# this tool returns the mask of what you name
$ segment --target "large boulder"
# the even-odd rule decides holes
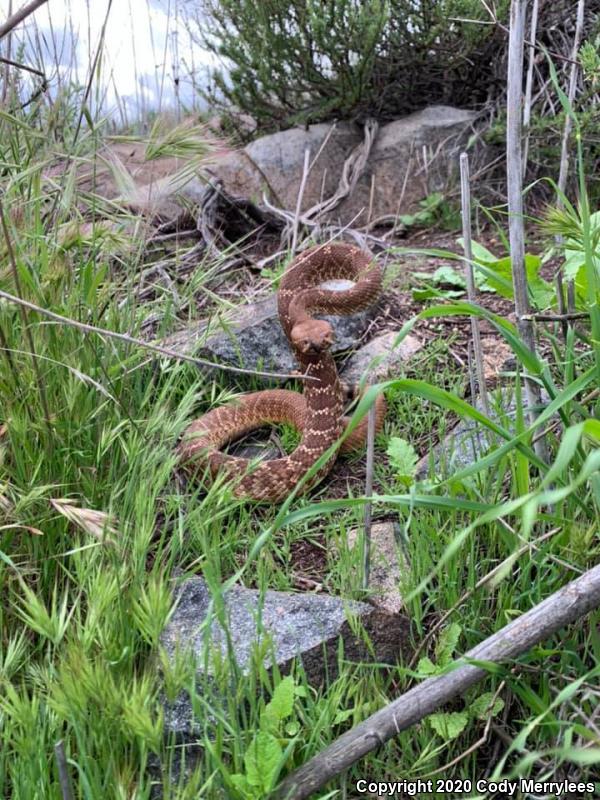
[[[154,219],[173,219],[194,205],[210,177],[219,178],[228,194],[260,202],[265,191],[273,204],[289,211],[295,209],[303,170],[305,149],[310,149],[312,165],[303,194],[302,212],[334,194],[338,188],[346,159],[363,141],[363,128],[349,121],[298,127],[259,138],[242,148],[235,149],[206,132],[207,154],[190,169],[190,158],[159,156],[150,158],[147,144],[140,142],[107,142],[94,159],[59,160],[45,171],[44,177],[51,185],[59,182],[66,169],[74,170],[77,190],[120,202],[133,211]],[[323,218],[356,226],[381,216],[411,211],[429,193],[446,189],[454,181],[459,147],[465,142],[475,117],[474,112],[443,106],[433,106],[381,126],[376,134],[362,175],[348,196]]]
[[[288,673],[296,659],[301,660],[308,681],[316,686],[336,678],[341,643],[346,661],[393,665],[411,655],[410,619],[402,613],[387,613],[368,604],[321,594],[299,594],[269,590],[264,592],[235,585],[223,594],[224,614],[228,631],[224,630],[213,605],[210,591],[203,578],[195,577],[185,581],[179,588],[177,607],[162,635],[161,643],[173,664],[185,651],[194,658],[199,683],[208,691],[219,662],[227,663],[234,654],[238,669],[231,671],[230,680],[244,680],[255,665],[256,649],[264,651],[264,665],[268,669],[276,664],[281,672]],[[188,694],[183,692],[173,703],[167,704],[165,721],[167,730],[188,739],[203,730],[202,722],[196,718]],[[349,619],[360,623],[361,631]],[[213,694],[214,702],[218,704],[217,694]]]
[[[365,170],[351,194],[327,216],[331,219],[346,224],[360,225],[366,222],[370,212],[371,219],[386,215],[407,212],[431,192],[445,190],[454,179],[458,158],[458,149],[465,141],[475,117],[474,112],[443,106],[433,106],[380,127],[373,144]],[[209,169],[223,181],[225,187],[231,194],[249,197],[259,201],[265,190],[273,202],[287,210],[295,208],[303,169],[305,149],[309,149],[314,162],[303,193],[302,211],[306,211],[322,199],[333,195],[338,186],[346,158],[363,140],[362,127],[348,122],[339,122],[334,125],[327,123],[295,128],[259,138],[241,150],[228,153],[217,159]]]

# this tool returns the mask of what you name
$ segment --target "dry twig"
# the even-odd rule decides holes
[[[451,672],[427,679],[337,739],[330,745],[286,778],[275,790],[274,797],[278,800],[304,800],[360,759],[457,696],[461,695],[488,675],[488,670],[468,662],[504,663],[520,656],[535,645],[544,641],[566,626],[578,620],[600,605],[600,565],[597,565],[486,639],[455,662]]]

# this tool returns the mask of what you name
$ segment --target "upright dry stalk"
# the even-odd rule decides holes
[[[577,57],[583,30],[585,11],[585,0],[578,1],[576,25],[571,56],[572,60],[568,93],[569,107],[573,108],[577,84],[579,65]],[[561,156],[558,183],[558,193],[557,204],[559,208],[564,208],[563,197],[566,190],[569,166],[569,143],[572,126],[571,114],[566,113],[561,148]],[[567,284],[567,308],[569,312],[574,312],[575,308],[574,282],[570,280]],[[556,244],[560,247],[563,243],[563,236],[557,235]]]
[[[374,454],[375,435],[376,425],[376,405],[374,402],[368,411],[366,476],[365,493],[366,497],[370,498],[373,492]],[[365,504],[364,533],[363,562],[363,588],[367,589],[369,585],[370,575],[370,563],[372,520],[372,504],[370,500]]]
[[[74,796],[69,775],[66,754],[64,748],[64,744],[62,739],[55,744],[54,750],[59,776],[59,782],[61,789],[63,800],[74,800]]]
[[[473,269],[472,252],[471,205],[469,168],[468,154],[464,152],[460,155],[461,201],[462,222],[463,230],[463,247],[466,260],[466,278],[468,299],[471,303],[476,303],[476,288]],[[475,367],[482,409],[488,417],[490,412],[486,388],[483,355],[480,332],[479,318],[471,315],[471,329]],[[473,402],[477,400],[474,395]]]
[[[296,251],[301,212],[303,197],[310,169],[310,149],[306,148],[304,155],[303,171],[302,173],[300,185],[298,193],[293,223],[291,250],[292,257],[295,255]]]
[[[531,17],[530,28],[530,45],[528,53],[528,65],[523,116],[524,139],[523,146],[523,174],[526,174],[527,167],[530,132],[531,111],[533,83],[533,75],[536,53],[536,46],[537,25],[539,13],[539,0],[534,0]]]
[[[8,96],[10,77],[10,67],[9,63],[12,55],[12,34],[9,32],[7,39],[5,54],[7,59],[4,66],[4,78],[1,103],[4,107]],[[8,12],[9,18],[13,13],[13,0],[9,0]]]
[[[526,2],[522,0],[511,0],[507,92],[507,185],[509,220],[509,232],[513,283],[515,299],[515,309],[519,334],[523,342],[528,349],[535,353],[535,341],[533,323],[529,316],[531,312],[525,264],[525,244],[523,214],[522,171],[522,102],[523,60]],[[525,392],[529,423],[533,423],[536,415],[534,407],[540,400],[539,387],[531,377],[525,375]],[[539,457],[544,459],[545,451],[544,440],[540,439],[536,444],[536,451]]]
[[[579,65],[577,58],[583,30],[585,11],[585,0],[579,0],[577,10],[577,17],[571,59],[572,59],[568,94],[569,104],[571,108],[573,107],[577,84]],[[569,142],[572,126],[572,119],[570,114],[566,114],[562,140],[560,168],[558,182],[559,193],[558,202],[560,208],[563,204],[561,194],[564,194],[567,182],[569,165]]]

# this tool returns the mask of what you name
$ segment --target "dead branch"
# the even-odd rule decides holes
[[[1,39],[21,23],[25,19],[48,0],[33,0],[29,4],[23,7],[9,17],[4,24],[0,25],[0,39]]]
[[[597,565],[503,628],[466,653],[462,660],[454,661],[452,672],[427,679],[337,739],[330,745],[290,775],[278,786],[273,795],[278,800],[302,800],[310,796],[357,761],[392,738],[424,718],[486,677],[489,671],[466,661],[501,663],[514,659],[555,634],[564,627],[580,619],[600,605],[600,565]]]
[[[201,358],[189,356],[169,349],[156,344],[152,344],[126,334],[108,330],[74,320],[63,316],[4,291],[0,290],[0,298],[8,301],[20,307],[34,311],[59,323],[86,332],[96,334],[121,341],[128,344],[143,348],[169,358],[185,361],[200,366],[213,369],[217,369],[238,374],[244,374],[262,377],[273,377],[281,379],[298,379],[298,374],[293,375],[263,372],[215,363]],[[309,376],[302,376],[303,380],[317,380],[319,379]]]
[[[510,12],[510,29],[507,84],[507,122],[506,145],[510,251],[511,253],[515,311],[519,335],[527,348],[535,354],[536,350],[533,323],[525,317],[531,313],[525,264],[525,247],[523,205],[522,117],[523,48],[526,4],[523,0],[512,0]],[[540,404],[540,393],[538,385],[532,378],[526,375],[524,381],[530,425],[535,419],[534,407]],[[546,461],[544,440],[540,440],[535,447],[539,458]]]

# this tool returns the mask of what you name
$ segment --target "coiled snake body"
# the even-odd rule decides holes
[[[302,375],[318,380],[304,380],[304,395],[288,390],[269,390],[244,395],[234,403],[212,410],[196,420],[185,431],[179,450],[182,462],[195,468],[208,468],[213,477],[223,471],[235,480],[233,494],[261,501],[279,501],[285,498],[322,454],[340,437],[347,422],[343,414],[344,393],[330,349],[334,336],[330,323],[310,316],[315,313],[346,315],[370,306],[380,296],[382,272],[367,252],[349,245],[336,243],[310,248],[292,261],[281,280],[278,295],[278,312],[283,329],[295,353]],[[290,423],[302,433],[301,442],[289,456],[259,463],[252,470],[249,460],[220,452],[223,445],[259,427],[279,423]],[[362,446],[367,435],[365,418],[344,441],[340,450],[347,451]],[[347,279],[356,283],[349,290],[333,291],[319,285],[331,279]],[[330,470],[336,454],[303,486],[304,491],[321,479]],[[377,428],[381,427],[386,404],[381,395],[377,404]]]

